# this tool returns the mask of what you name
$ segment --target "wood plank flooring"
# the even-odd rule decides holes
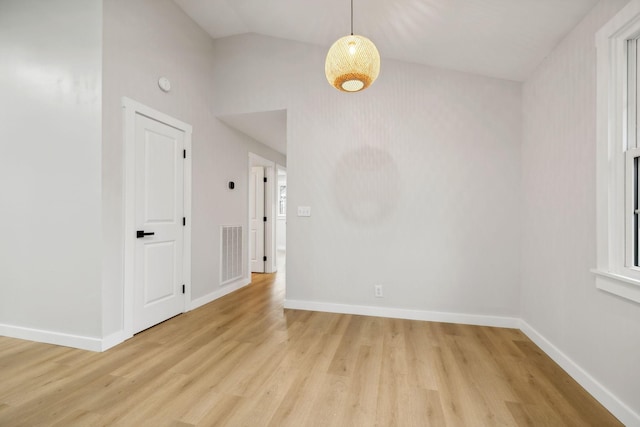
[[[251,285],[212,303],[151,328],[107,352],[97,353],[0,337],[0,426],[319,426],[615,426],[621,424],[518,330],[300,311],[283,310],[283,277],[255,274]]]

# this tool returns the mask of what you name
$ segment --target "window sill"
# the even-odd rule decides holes
[[[595,269],[590,270],[596,275],[596,287],[599,289],[618,296],[635,302],[640,304],[640,280],[635,279],[609,272]]]

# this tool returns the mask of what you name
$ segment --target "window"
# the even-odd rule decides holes
[[[640,96],[640,52],[640,0],[633,0],[596,34],[597,54],[597,244],[597,267],[593,271],[596,275],[596,286],[600,289],[640,303],[640,263],[639,200],[640,146],[640,121],[638,103]]]
[[[638,195],[638,170],[640,155],[640,148],[632,148],[627,150],[625,154],[626,158],[625,170],[626,180],[625,185],[628,190],[625,190],[625,205],[626,225],[625,229],[626,239],[625,255],[626,259],[626,265],[635,268],[640,267],[638,250],[639,250],[638,240],[639,238],[638,218],[639,214]]]

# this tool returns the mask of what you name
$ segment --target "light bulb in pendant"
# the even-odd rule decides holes
[[[349,54],[353,56],[356,52],[356,48],[355,41],[354,43],[353,41],[349,43]]]

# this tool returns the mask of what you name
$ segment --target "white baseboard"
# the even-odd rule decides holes
[[[546,353],[553,360],[608,410],[628,427],[640,427],[640,416],[601,384],[525,321],[520,318],[459,313],[438,312],[380,307],[317,302],[313,301],[285,300],[283,308],[302,310],[394,318],[487,326],[513,328],[518,328]]]
[[[0,336],[4,336],[38,342],[76,348],[84,350],[99,352],[105,351],[123,342],[130,337],[125,334],[124,331],[118,331],[103,338],[88,337],[51,331],[29,328],[4,324],[0,324]],[[193,301],[189,305],[187,311],[197,308],[247,285],[251,282],[250,278],[243,278],[223,286],[219,289]]]
[[[629,427],[635,426],[640,427],[640,415],[635,412],[606,388],[547,339],[524,320],[520,320],[520,328],[522,332],[538,346],[553,360],[607,409],[624,424]]]
[[[125,331],[119,331],[109,335],[102,339],[102,345],[100,351],[105,351],[119,344],[132,337],[132,335],[128,335],[123,332]]]
[[[405,319],[451,323],[510,328],[518,328],[520,323],[520,319],[513,317],[494,316],[474,314],[441,312],[417,310],[370,306],[340,304],[309,301],[291,300],[284,300],[284,308],[291,309],[337,313]]]
[[[217,290],[210,293],[204,296],[191,301],[188,310],[192,310],[209,303],[219,298],[237,290],[251,283],[251,277],[242,278],[228,284],[222,286]]]
[[[284,300],[284,308],[291,309],[371,316],[452,323],[511,328],[518,328],[546,353],[554,361],[625,425],[640,427],[640,415],[635,412],[530,325],[522,319],[511,317],[415,310],[383,307],[354,305],[294,300]],[[70,347],[97,352],[104,351],[130,338],[121,331],[116,332],[102,339],[4,324],[0,324],[0,335],[15,338]],[[206,304],[245,286],[251,282],[250,278],[243,278],[224,286],[217,290],[192,301],[188,310],[192,310]]]
[[[242,278],[228,284],[224,285],[219,289],[204,296],[191,301],[188,305],[186,311],[190,311],[204,305],[245,286],[251,282],[250,278]],[[100,350],[95,351],[105,351],[123,342],[131,337],[124,333],[124,331],[118,331],[106,337],[102,340]]]
[[[94,351],[98,352],[103,350],[103,340],[99,338],[89,337],[58,332],[29,328],[4,324],[0,324],[0,335],[4,336],[32,341],[76,348],[86,350]]]

